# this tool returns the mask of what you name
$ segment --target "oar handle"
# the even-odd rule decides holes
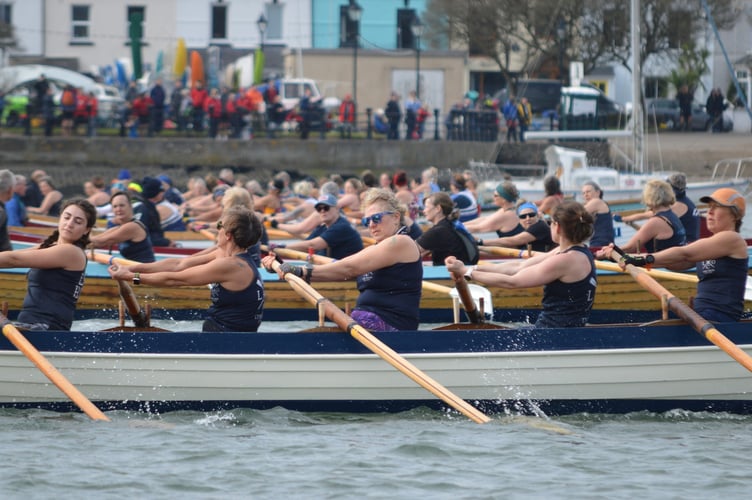
[[[490,421],[489,417],[484,414],[437,382],[401,356],[377,338],[370,332],[358,324],[349,316],[300,278],[291,273],[285,273],[284,278],[297,293],[314,305],[323,306],[328,317],[362,344],[418,384],[452,407],[461,412],[476,423],[486,423]],[[280,264],[275,261],[272,265],[275,271],[279,272]]]
[[[150,325],[146,314],[141,307],[135,294],[130,284],[123,280],[117,280],[120,295],[128,310],[129,314],[133,320],[136,327],[149,327]]]
[[[467,283],[463,275],[461,275],[455,272],[451,272],[457,291],[471,323],[479,324],[483,322],[482,316],[476,307]]]
[[[0,323],[3,333],[13,345],[17,348],[54,384],[74,403],[87,415],[94,420],[100,420],[109,421],[109,418],[102,413],[93,403],[74,386],[48,361],[4,315],[0,314]]]

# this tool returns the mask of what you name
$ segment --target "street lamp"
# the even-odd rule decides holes
[[[262,54],[264,50],[264,38],[268,23],[267,19],[262,12],[259,17],[257,21],[257,25],[261,40],[260,47]]]
[[[362,15],[363,9],[355,0],[351,0],[347,10],[349,19],[354,23],[353,52],[353,75],[352,92],[354,105],[356,108],[358,104],[357,95],[357,54],[359,42],[359,23]],[[357,117],[357,110],[355,115]]]
[[[421,49],[420,44],[420,40],[424,30],[424,26],[417,14],[416,14],[411,24],[411,29],[412,33],[415,38],[416,56],[416,98],[420,101],[420,55]]]
[[[567,33],[565,20],[561,17],[559,17],[556,27],[556,34],[559,47],[559,58],[558,62],[560,74],[560,80],[563,86],[566,82],[566,76],[564,64],[565,42]]]

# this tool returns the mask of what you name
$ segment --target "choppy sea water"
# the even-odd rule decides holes
[[[177,412],[154,416],[123,412],[110,412],[111,423],[93,422],[80,414],[59,414],[29,410],[0,410],[0,432],[6,460],[0,474],[0,490],[5,498],[263,498],[419,498],[452,499],[519,498],[741,498],[749,492],[748,451],[752,445],[751,418],[732,415],[676,412],[611,416],[582,414],[559,418],[501,416],[482,426],[457,416],[425,410],[385,415],[297,413],[278,408],[264,411],[240,410],[213,413]]]
[[[396,414],[303,413],[277,408],[263,411],[243,409],[213,412],[172,412],[156,415],[121,411],[107,412],[111,422],[93,422],[81,413],[59,413],[37,410],[0,410],[0,436],[6,461],[0,471],[0,491],[4,498],[199,498],[390,498],[473,499],[518,498],[710,498],[748,495],[749,477],[748,450],[752,448],[752,416],[674,411],[659,414],[642,412],[623,415],[579,414],[562,417],[495,415],[490,423],[478,426],[457,413],[422,409]],[[200,329],[200,322],[159,322],[158,326],[173,329]],[[102,319],[77,322],[74,327],[84,329],[113,326]],[[290,323],[287,328],[294,330],[311,325]]]

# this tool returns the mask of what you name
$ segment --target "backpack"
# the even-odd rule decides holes
[[[72,107],[76,105],[76,101],[74,93],[72,89],[67,89],[63,91],[61,98],[61,104],[66,107]]]
[[[458,221],[453,224],[457,234],[464,245],[468,256],[468,262],[465,264],[470,264],[474,265],[478,262],[480,255],[478,246],[476,241],[463,225]]]

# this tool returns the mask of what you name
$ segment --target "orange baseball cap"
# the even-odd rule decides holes
[[[737,209],[741,217],[744,217],[746,208],[746,202],[743,196],[737,191],[731,188],[720,188],[708,196],[703,197],[699,200],[704,203],[714,202],[721,206],[733,208]]]

